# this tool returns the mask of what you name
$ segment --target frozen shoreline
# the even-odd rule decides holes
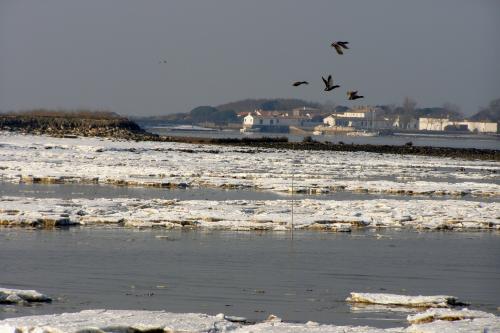
[[[27,226],[46,227],[76,225],[102,225],[110,224],[141,228],[157,227],[170,229],[177,228],[246,231],[254,230],[281,231],[289,230],[291,217],[291,202],[287,200],[236,200],[220,201],[198,200],[162,200],[158,199],[146,200],[121,198],[109,199],[73,199],[69,200],[49,198],[0,197],[0,225],[11,226]],[[305,199],[294,201],[294,229],[303,230],[348,231],[359,228],[403,228],[425,230],[500,230],[500,220],[498,214],[500,210],[500,203],[483,203],[455,200],[438,201],[432,200],[416,200],[406,201],[382,199],[378,200],[346,200],[342,201]]]

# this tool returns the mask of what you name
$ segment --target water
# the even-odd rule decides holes
[[[351,291],[433,295],[449,293],[471,303],[471,308],[495,312],[500,300],[500,233],[465,233],[389,231],[372,231],[343,233],[296,232],[292,241],[287,233],[252,233],[148,230],[144,231],[114,228],[82,228],[46,230],[0,229],[0,285],[5,287],[37,290],[57,298],[53,303],[27,307],[17,306],[0,306],[0,318],[25,315],[70,312],[94,308],[163,310],[178,312],[224,313],[262,320],[272,313],[290,321],[304,322],[310,320],[326,323],[364,325],[383,327],[404,326],[407,313],[353,313],[344,300]]]
[[[412,142],[416,146],[450,147],[455,148],[475,148],[500,150],[500,137],[496,136],[468,135],[455,136],[451,135],[431,135],[405,134],[403,135],[368,137],[358,137],[343,135],[331,135],[313,136],[314,140],[324,142],[331,142],[338,143],[341,141],[347,144],[353,143],[358,144],[391,145],[403,145],[408,142]],[[291,141],[303,141],[304,135],[294,135],[283,133],[259,133],[243,134],[237,131],[217,131],[213,132],[193,131],[172,131],[167,128],[158,128],[152,127],[145,130],[161,135],[174,136],[205,137],[208,138],[239,138],[248,137],[252,138],[265,137],[287,137]]]
[[[129,187],[109,185],[83,184],[20,184],[0,182],[0,196],[14,196],[40,198],[55,198],[64,199],[83,198],[87,199],[108,198],[166,199],[197,200],[290,200],[292,196],[288,193],[280,193],[268,191],[260,191],[249,189],[220,189],[214,188],[170,189],[143,187]],[[324,194],[294,194],[293,198],[297,200],[307,199],[328,200],[376,200],[380,199],[409,200],[421,199],[430,200],[444,200],[455,199],[483,202],[498,202],[497,197],[475,197],[468,195],[462,197],[444,196],[440,195],[436,196],[409,196],[393,194],[359,193],[341,191]]]

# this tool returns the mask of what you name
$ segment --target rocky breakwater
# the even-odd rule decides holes
[[[0,115],[0,130],[18,132],[38,135],[43,134],[58,137],[68,137],[77,136],[92,137],[90,136],[117,138],[131,140],[147,140],[151,136],[155,136],[146,132],[142,129],[134,122],[126,118],[110,112],[64,112],[31,112],[6,114]]]

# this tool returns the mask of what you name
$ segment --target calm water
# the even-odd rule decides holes
[[[279,193],[268,191],[257,191],[249,189],[234,190],[202,188],[184,189],[167,189],[144,187],[128,187],[108,185],[82,184],[20,184],[0,182],[0,196],[15,196],[41,198],[59,198],[63,199],[82,198],[88,199],[105,198],[123,198],[156,199],[203,200],[291,200],[291,195],[287,193]],[[375,200],[379,199],[412,200],[418,199],[433,200],[439,200],[458,199],[470,201],[489,202],[498,202],[497,197],[474,197],[469,195],[461,197],[445,196],[412,196],[398,195],[357,193],[340,191],[326,194],[294,194],[293,198],[298,200],[303,199],[334,200]]]
[[[34,314],[54,313],[92,308],[164,310],[178,312],[226,313],[261,320],[272,313],[291,321],[315,320],[324,323],[370,325],[385,327],[405,325],[405,314],[383,313],[353,313],[344,300],[351,291],[384,292],[411,294],[449,294],[471,303],[471,308],[495,312],[500,303],[500,233],[452,233],[428,232],[424,233],[389,231],[344,233],[296,232],[292,241],[287,233],[251,233],[148,230],[72,228],[68,230],[46,230],[0,229],[0,285],[4,287],[39,290],[58,299],[52,303],[28,307],[0,306],[0,318]],[[375,232],[383,235],[375,238]]]
[[[337,143],[341,141],[347,144],[353,143],[358,144],[393,145],[403,145],[410,141],[416,146],[452,147],[455,148],[474,148],[491,149],[500,150],[500,137],[488,136],[474,136],[474,135],[454,137],[450,135],[449,137],[426,135],[400,135],[372,137],[356,137],[344,135],[325,135],[323,136],[313,136],[314,140],[321,141],[325,141]],[[163,128],[153,128],[146,128],[150,132],[162,135],[175,136],[207,137],[214,138],[232,138],[255,137],[288,137],[290,141],[302,141],[305,136],[297,135],[291,135],[283,133],[259,133],[243,134],[236,131],[218,131],[214,132],[192,131],[173,131]]]

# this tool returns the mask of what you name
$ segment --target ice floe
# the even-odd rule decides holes
[[[107,199],[74,199],[7,197],[0,197],[0,225],[46,227],[72,225],[120,224],[124,226],[144,228],[154,227],[171,228],[197,228],[217,230],[286,230],[290,228],[291,214],[291,203],[287,200],[233,200],[221,201],[199,200],[167,200],[155,199],[147,200],[123,198]],[[431,200],[346,200],[342,201],[305,199],[294,201],[294,229],[301,229],[336,231],[350,231],[357,228],[406,228],[428,230],[500,230],[500,203],[488,203],[454,200],[439,201]]]
[[[415,333],[463,333],[476,332],[487,333],[500,332],[500,317],[485,312],[465,309],[458,310],[448,309],[430,309],[425,312],[407,316],[408,320],[412,325],[407,328],[404,332]]]
[[[52,302],[51,298],[34,290],[26,290],[14,289],[0,288],[0,304],[19,304],[37,302]]]
[[[408,316],[407,319],[409,323],[414,324],[426,323],[435,321],[440,320],[452,321],[463,320],[467,320],[481,318],[495,318],[496,316],[492,314],[481,311],[474,310],[470,310],[466,308],[461,309],[429,309],[424,312]]]
[[[32,332],[49,333],[62,332],[66,333],[89,332],[184,332],[223,332],[235,329],[241,325],[226,320],[223,315],[212,316],[204,314],[189,313],[185,314],[170,313],[162,311],[137,311],[115,310],[85,310],[77,313],[68,313],[49,315],[35,316],[7,319],[0,322],[0,333],[25,333]]]
[[[320,324],[315,322],[299,323],[287,323],[275,316],[261,323],[245,325],[231,320],[222,314],[214,316],[194,313],[182,314],[170,313],[162,311],[93,310],[85,310],[80,312],[12,318],[0,321],[0,333],[22,333],[35,332],[46,333],[121,332],[199,332],[214,333],[218,332],[253,333],[267,332],[274,333],[295,333],[301,332],[324,333],[406,333],[411,332],[415,333],[482,332],[498,332],[500,328],[500,321],[498,316],[479,311],[471,311],[466,309],[450,311],[446,309],[432,309],[433,313],[429,319],[428,311],[422,314],[425,322],[412,323],[412,318],[417,316],[408,316],[411,326],[390,328],[384,329],[366,326],[339,326],[331,324]]]
[[[365,293],[351,292],[349,297],[346,299],[348,302],[357,303],[373,304],[395,306],[419,307],[432,308],[444,308],[459,305],[463,305],[463,303],[459,302],[456,297],[443,295],[429,296],[411,296],[381,293]]]
[[[129,186],[148,186],[169,188],[202,187],[235,188],[248,188],[281,192],[289,192],[293,172],[294,180],[294,191],[316,193],[343,191],[413,195],[439,195],[500,197],[500,163],[493,161],[477,161],[419,156],[405,156],[359,152],[299,151],[175,143],[114,141],[108,139],[86,138],[73,139],[23,135],[0,132],[0,181],[55,184],[72,183],[93,183]]]

